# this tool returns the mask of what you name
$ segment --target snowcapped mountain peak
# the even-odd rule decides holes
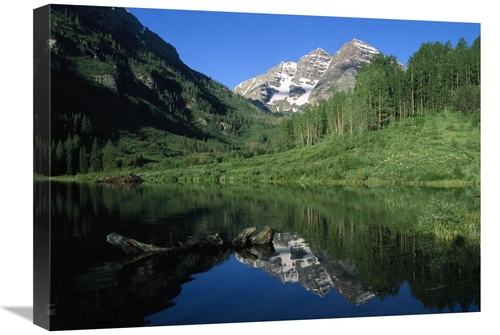
[[[362,41],[357,39],[353,39],[351,43],[352,43],[361,50],[368,53],[371,53],[372,55],[379,54],[380,52],[372,46]]]
[[[352,88],[355,82],[355,77],[360,63],[369,62],[372,57],[380,52],[374,47],[354,37],[350,42],[346,43],[332,56],[322,48],[318,47],[302,57],[296,62],[291,61],[281,62],[266,73],[250,79],[236,86],[232,91],[256,102],[272,111],[284,112],[289,111],[296,112],[303,104],[312,103],[329,97],[334,91]]]
[[[327,53],[323,48],[319,47],[315,49],[310,52],[309,54],[316,54]]]

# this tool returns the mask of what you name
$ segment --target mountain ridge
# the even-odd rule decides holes
[[[359,66],[363,63],[369,63],[373,56],[380,53],[375,47],[358,39],[354,38],[346,43],[332,55],[320,47],[299,58],[298,62],[292,61],[283,62],[268,70],[266,74],[262,74],[242,82],[235,87],[232,91],[251,100],[256,104],[275,112],[298,112],[301,106],[311,103],[315,103],[320,100],[329,98],[336,91],[354,88],[355,79]]]

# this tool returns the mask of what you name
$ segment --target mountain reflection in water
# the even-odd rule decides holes
[[[430,201],[436,198],[463,203],[471,208],[478,208],[477,190],[413,188],[340,188],[289,189],[269,186],[265,188],[182,185],[155,186],[142,185],[132,189],[112,188],[97,184],[57,183],[35,182],[34,190],[42,200],[34,206],[34,215],[51,217],[51,227],[35,226],[35,238],[51,236],[51,294],[35,294],[35,298],[49,308],[52,328],[58,330],[233,322],[461,312],[480,310],[480,248],[468,243],[448,244],[429,236],[418,236],[412,230],[413,223]],[[243,228],[255,225],[261,227],[268,225],[276,229],[273,247],[173,255],[162,253],[133,258],[106,243],[106,236],[113,231],[158,246],[172,246],[216,232],[226,241],[231,241]],[[35,266],[35,278],[46,270]]]
[[[299,283],[307,290],[322,297],[335,289],[345,297],[348,302],[358,305],[362,304],[375,296],[373,293],[364,290],[359,280],[356,276],[356,266],[347,262],[329,260],[327,254],[320,258],[314,254],[308,246],[305,240],[295,234],[287,233],[279,233],[275,235],[274,242],[275,253],[270,257],[262,256],[255,260],[241,257],[237,254],[236,258],[240,261],[252,267],[260,268],[284,283]]]

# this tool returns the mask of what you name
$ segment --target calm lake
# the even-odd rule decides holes
[[[35,182],[34,190],[41,201],[34,204],[34,215],[51,215],[51,230],[35,226],[35,234],[49,234],[52,242],[51,257],[52,271],[51,304],[48,308],[54,330],[197,324],[418,314],[480,312],[480,250],[465,243],[445,243],[429,236],[417,236],[412,226],[430,203],[437,200],[463,203],[472,208],[480,207],[477,188],[367,187],[298,187],[199,185],[140,185],[136,187],[113,186],[95,183],[63,183]],[[232,251],[188,254],[182,257],[171,257],[164,252],[135,260],[107,242],[105,237],[113,232],[159,246],[175,246],[217,232],[227,242],[249,226],[272,226],[276,231],[272,248],[237,253]]]

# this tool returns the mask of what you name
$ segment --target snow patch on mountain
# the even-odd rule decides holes
[[[275,92],[268,103],[270,105],[274,105],[279,101],[286,101],[291,105],[293,110],[296,110],[296,106],[301,106],[309,102],[309,98],[310,94],[318,82],[319,78],[323,75],[333,59],[323,49],[319,48],[300,58],[299,63],[291,62],[282,63],[280,68],[276,72],[273,80],[269,82],[269,87],[276,91]],[[299,73],[299,64],[303,67],[302,72]],[[296,75],[307,75],[307,78],[302,76],[298,79]],[[302,93],[293,93],[292,89]]]
[[[311,92],[316,85],[319,80],[314,80],[310,85],[310,80],[306,78],[299,78],[300,84],[298,85],[294,83],[294,77],[286,77],[282,79],[282,84],[280,87],[270,86],[278,91],[273,95],[273,96],[268,104],[273,106],[275,102],[284,100],[288,101],[292,105],[296,105],[300,106],[304,104],[308,103],[308,99]],[[299,87],[306,91],[304,94],[298,97],[290,97],[290,88],[291,86]]]
[[[271,87],[276,88],[280,88],[283,86],[288,87],[288,83],[292,81],[297,69],[297,63],[293,62],[282,62],[279,66],[274,73],[274,77],[269,83]]]

